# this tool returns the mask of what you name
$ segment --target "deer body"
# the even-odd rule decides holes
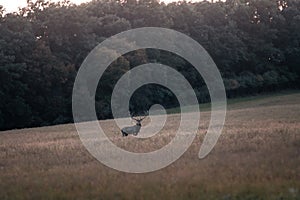
[[[136,125],[122,128],[121,130],[123,138],[125,136],[129,136],[127,135],[131,134],[135,136],[137,136],[140,130],[142,125],[141,124],[142,120],[146,117],[145,116],[141,118],[137,118],[131,117],[131,118],[136,121]]]
[[[130,127],[126,127],[122,128],[121,133],[122,131],[122,136],[128,136],[129,134],[133,134],[135,136],[137,135],[141,128],[141,123],[139,126],[138,124]]]

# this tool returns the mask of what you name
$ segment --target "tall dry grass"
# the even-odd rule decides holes
[[[178,160],[166,168],[155,172],[144,174],[128,174],[111,169],[101,164],[89,154],[80,141],[73,124],[56,126],[0,132],[0,199],[300,199],[300,93],[293,94],[271,97],[230,105],[223,133],[214,149],[205,159],[199,160],[197,155],[208,125],[210,113],[206,112],[201,113],[201,123],[195,140],[186,153]],[[168,123],[161,133],[150,139],[137,139],[133,137],[122,138],[119,130],[112,120],[100,121],[102,127],[110,133],[109,138],[117,145],[127,150],[138,152],[147,152],[160,148],[171,140],[178,126],[179,114],[175,114],[168,117]]]

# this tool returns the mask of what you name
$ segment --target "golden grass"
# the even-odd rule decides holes
[[[166,168],[155,172],[144,174],[128,174],[111,169],[101,164],[89,154],[80,141],[73,124],[0,132],[0,199],[160,199],[300,199],[300,93],[282,95],[234,104],[230,105],[223,133],[213,151],[204,160],[199,160],[197,155],[208,125],[210,113],[206,112],[201,113],[201,124],[196,138],[186,153],[178,160]],[[180,115],[175,114],[168,117],[168,123],[161,133],[150,139],[137,139],[133,137],[122,138],[117,127],[112,120],[100,121],[103,128],[110,133],[109,138],[116,144],[125,149],[136,152],[147,152],[160,148],[169,142],[177,128]]]

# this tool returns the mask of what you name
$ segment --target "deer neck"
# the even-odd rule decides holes
[[[141,126],[141,124],[136,124],[137,129],[140,130]]]

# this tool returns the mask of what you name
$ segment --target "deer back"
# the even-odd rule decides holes
[[[126,127],[123,128],[122,131],[128,134],[138,133],[140,130],[141,126],[135,125],[134,126]]]

